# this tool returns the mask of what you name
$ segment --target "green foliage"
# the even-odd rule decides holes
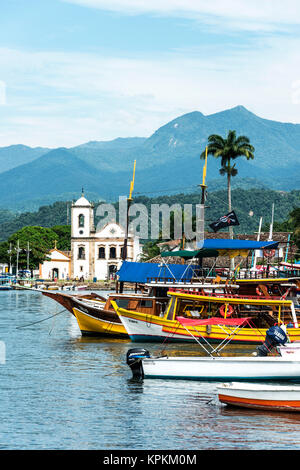
[[[157,241],[148,241],[150,242],[146,242],[143,246],[143,253],[141,257],[141,261],[146,261],[151,259],[159,255],[160,254],[160,250],[158,246],[157,245]]]
[[[226,174],[231,176],[235,176],[237,174],[237,170],[234,163],[232,166],[232,161],[241,156],[245,156],[247,160],[254,158],[254,147],[250,143],[250,139],[246,136],[242,136],[236,137],[236,131],[230,130],[226,138],[225,139],[220,136],[216,134],[213,134],[208,137],[208,141],[209,143],[207,147],[208,153],[212,155],[216,158],[221,158],[221,165],[220,174]],[[205,159],[205,151],[203,151],[200,158]]]
[[[1,217],[0,220],[0,241],[5,241],[11,235],[25,226],[34,226],[51,227],[57,225],[66,225],[69,218],[71,202],[69,201],[62,202],[61,200],[48,206],[42,206],[35,212],[27,212],[13,216],[9,211],[8,216],[1,224]]]
[[[47,253],[54,248],[57,235],[52,229],[38,226],[31,227],[24,227],[9,237],[6,246],[12,246],[12,263],[16,265],[17,257],[17,247],[19,241],[19,268],[26,268],[27,264],[27,254],[28,242],[29,244],[30,254],[29,259],[30,263],[29,265],[30,269],[36,268],[41,263],[47,259]]]
[[[54,231],[57,235],[57,249],[60,250],[65,251],[69,251],[71,248],[71,226],[67,225],[57,225],[52,227],[52,231]]]
[[[273,230],[275,231],[286,232],[291,232],[291,240],[296,244],[300,251],[300,207],[296,207],[290,212],[288,217],[286,221],[281,222],[275,221],[273,225]]]

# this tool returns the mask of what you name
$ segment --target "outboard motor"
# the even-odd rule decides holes
[[[268,329],[266,333],[266,337],[264,343],[257,348],[258,352],[258,356],[267,356],[270,351],[275,347],[279,345],[284,345],[288,340],[287,336],[285,332],[281,327],[276,325]]]
[[[143,366],[142,361],[143,358],[149,358],[151,357],[149,352],[145,349],[141,348],[135,348],[133,349],[128,350],[126,358],[127,363],[131,369],[133,374],[134,379],[135,378],[144,378]]]

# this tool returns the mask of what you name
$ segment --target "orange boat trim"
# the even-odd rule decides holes
[[[265,407],[272,409],[279,409],[292,408],[296,410],[300,411],[300,400],[271,400],[253,399],[237,397],[228,396],[228,395],[219,394],[219,400],[224,403],[237,405],[244,406],[251,406],[260,408]]]

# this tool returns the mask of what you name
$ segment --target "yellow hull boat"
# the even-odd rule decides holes
[[[170,302],[163,317],[141,313],[118,307],[112,300],[112,304],[126,329],[132,341],[140,342],[173,341],[198,341],[214,343],[219,343],[230,338],[231,343],[246,344],[259,344],[264,341],[268,329],[276,323],[285,323],[290,341],[300,341],[300,330],[292,300],[272,299],[262,299],[244,298],[239,296],[229,297],[206,296],[179,292],[169,292],[171,297]]]
[[[77,308],[73,308],[73,312],[75,316],[82,334],[84,335],[97,336],[107,336],[123,338],[128,338],[127,332],[124,326],[116,316],[112,315],[113,319],[111,320],[107,319],[97,318],[88,314]]]

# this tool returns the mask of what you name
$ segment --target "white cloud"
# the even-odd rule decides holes
[[[196,110],[209,114],[241,104],[262,117],[283,121],[299,122],[299,100],[295,96],[300,78],[299,41],[286,39],[268,41],[261,48],[245,50],[237,47],[228,51],[218,49],[209,54],[184,51],[149,59],[128,59],[116,57],[107,57],[96,54],[55,52],[36,52],[0,48],[0,62],[1,78],[6,84],[6,106],[0,107],[1,126],[0,131],[0,146],[16,143],[54,147],[59,146],[73,146],[89,140],[105,140],[129,136],[149,136],[160,126],[182,114]]]
[[[300,21],[300,4],[298,0],[286,0],[284,3],[280,0],[202,0],[94,0],[63,0],[63,1],[87,7],[111,11],[120,12],[124,14],[159,14],[165,16],[179,16],[202,20],[212,24],[216,23],[220,26],[230,26],[231,28],[253,30],[262,30],[282,29],[286,25],[299,25]]]
[[[0,105],[5,105],[6,103],[6,84],[5,82],[0,80]]]

